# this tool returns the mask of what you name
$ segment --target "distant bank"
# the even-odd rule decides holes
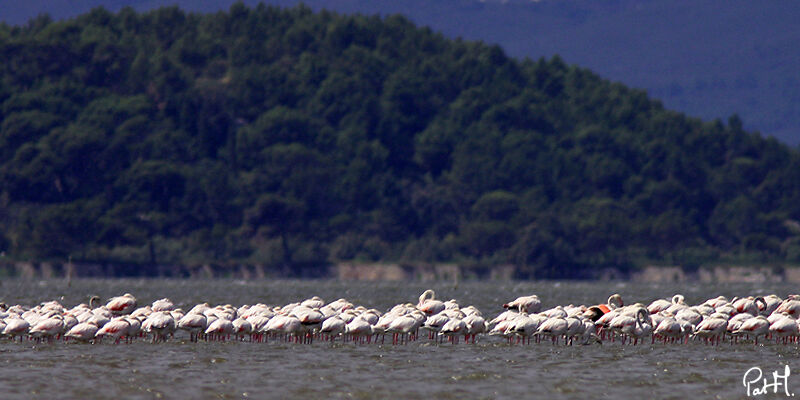
[[[430,281],[513,280],[522,275],[514,265],[486,266],[464,266],[456,264],[423,264],[359,263],[347,262],[324,265],[297,266],[292,269],[259,265],[245,265],[227,266],[212,264],[195,266],[173,265],[159,265],[153,266],[129,264],[91,263],[5,262],[0,264],[0,277],[37,279],[80,278],[172,278],[205,279],[221,278],[254,279],[289,278],[354,280],[363,281]],[[800,283],[800,267],[773,265],[745,266],[715,265],[689,270],[676,266],[650,266],[632,271],[627,271],[610,268],[599,269],[590,279],[604,281],[663,282],[785,282]]]

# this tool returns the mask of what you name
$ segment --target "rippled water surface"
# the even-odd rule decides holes
[[[751,367],[760,366],[767,377],[787,364],[798,372],[788,378],[790,392],[800,392],[800,351],[796,345],[750,344],[707,346],[694,341],[687,345],[646,344],[633,347],[615,343],[571,347],[551,344],[513,345],[486,336],[476,344],[433,344],[424,339],[407,345],[334,343],[317,341],[310,345],[275,342],[188,343],[188,338],[181,335],[166,343],[99,344],[11,342],[0,340],[0,398],[424,398],[447,399],[484,398],[620,398],[745,398],[742,376]],[[783,297],[798,290],[784,284],[688,285],[652,285],[623,283],[507,282],[441,283],[377,283],[326,281],[140,280],[76,280],[68,288],[64,281],[3,281],[0,287],[0,302],[30,306],[55,298],[68,307],[86,301],[91,294],[106,298],[128,292],[138,297],[140,306],[166,296],[185,309],[199,302],[238,305],[259,302],[280,305],[317,295],[328,301],[343,297],[356,304],[385,310],[399,302],[415,302],[423,289],[434,288],[439,298],[455,298],[463,305],[476,305],[489,319],[502,311],[501,304],[520,295],[537,293],[546,307],[562,304],[597,304],[618,291],[628,303],[649,301],[682,292],[691,305],[717,295],[735,296],[775,293]],[[784,398],[782,388],[761,398]]]

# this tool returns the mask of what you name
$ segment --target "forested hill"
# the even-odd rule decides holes
[[[479,265],[515,264],[521,277],[584,277],[603,267],[631,267],[655,261],[691,267],[714,260],[796,263],[800,254],[800,154],[775,140],[743,131],[739,118],[704,122],[664,109],[657,100],[555,58],[536,60],[511,60],[498,46],[448,39],[399,17],[344,16],[300,7],[285,9],[237,4],[227,12],[199,15],[168,7],[141,14],[127,8],[115,14],[99,9],[63,23],[40,17],[24,27],[0,26],[0,248],[8,259],[80,260],[150,264],[249,263],[292,266],[349,260],[408,262],[456,262]]]

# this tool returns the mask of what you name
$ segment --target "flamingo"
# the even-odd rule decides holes
[[[445,310],[458,310],[460,309],[460,305],[458,303],[455,299],[451,299],[444,302],[443,303],[445,307]]]
[[[696,310],[697,309],[688,308],[678,311],[675,315],[675,319],[679,321],[683,320],[695,325],[699,324],[703,319],[703,315]]]
[[[210,335],[214,339],[221,340],[225,340],[226,336],[234,333],[234,327],[233,322],[225,318],[219,318],[213,322],[209,324],[204,333],[206,335]]]
[[[334,311],[341,312],[354,308],[354,305],[350,302],[343,298],[335,300],[322,308],[329,308]]]
[[[297,317],[288,315],[275,315],[267,324],[264,329],[269,333],[274,334],[272,335],[282,334],[289,338],[290,340],[299,338],[303,328],[300,321]]]
[[[445,309],[446,307],[445,303],[439,300],[435,300],[435,293],[432,289],[428,289],[422,293],[419,298],[419,301],[416,308],[428,315],[433,315],[438,313]]]
[[[303,306],[313,309],[316,308],[320,308],[324,306],[325,302],[321,298],[317,296],[313,296],[312,298],[304,300],[300,305]]]
[[[754,315],[745,312],[741,313],[735,315],[728,320],[728,324],[726,330],[732,337],[735,341],[738,340],[738,336],[735,332],[742,326],[744,322],[750,319],[754,318]]]
[[[306,334],[306,339],[311,340],[311,336],[315,330],[317,330],[321,325],[325,318],[324,314],[317,308],[311,308],[301,305],[293,309],[290,315],[295,316],[300,322]]]
[[[681,294],[677,294],[672,297],[671,301],[664,299],[658,299],[652,302],[647,308],[648,312],[651,314],[655,314],[660,312],[665,311],[675,304],[684,304],[684,298]]]
[[[93,340],[99,328],[92,322],[83,322],[76,325],[69,330],[65,335],[65,337],[81,341],[87,342]]]
[[[462,309],[462,310],[465,315],[465,316],[476,315],[481,317],[483,316],[481,312],[475,307],[471,305]]]
[[[440,329],[439,335],[447,337],[450,342],[457,344],[458,342],[458,336],[466,333],[467,327],[465,322],[461,319],[451,319]]]
[[[724,296],[718,296],[718,297],[711,299],[705,300],[707,301],[703,303],[703,305],[713,307],[711,308],[716,308],[725,304],[729,302],[727,298]]]
[[[769,332],[775,337],[777,341],[782,339],[784,344],[786,343],[788,339],[798,336],[798,328],[797,321],[789,313],[773,323],[769,326]]]
[[[628,332],[625,332],[634,338],[634,345],[637,344],[639,339],[643,339],[651,334],[653,330],[652,323],[650,316],[646,309],[640,308],[636,315],[636,323],[631,330],[628,326]]]
[[[720,313],[726,315],[728,318],[733,316],[738,313],[738,311],[731,303],[727,303],[722,305],[721,306],[715,307],[715,313]]]
[[[64,318],[57,314],[39,320],[35,325],[30,328],[29,334],[38,340],[44,338],[51,342],[55,336],[61,334],[64,328],[63,319]]]
[[[130,316],[136,318],[145,318],[149,316],[153,311],[150,305],[147,306],[138,308],[131,313]]]
[[[664,339],[665,344],[667,340],[675,341],[675,340],[684,336],[683,330],[679,322],[673,317],[669,317],[664,319],[659,323],[654,331],[654,335]]]
[[[112,314],[117,315],[123,315],[130,314],[137,306],[137,301],[135,297],[129,293],[126,293],[122,296],[115,297],[110,299],[106,306],[106,307]]]
[[[172,301],[167,298],[163,298],[153,302],[151,308],[153,312],[166,311],[170,311],[174,309],[174,305]]]
[[[486,332],[488,328],[488,325],[483,317],[479,315],[479,311],[478,313],[468,314],[463,320],[467,327],[466,333],[468,342],[471,337],[472,343],[475,343],[477,335]]]
[[[520,310],[523,308],[529,312],[533,313],[537,313],[541,311],[542,303],[536,294],[528,296],[521,296],[510,302],[502,305],[505,308],[511,310]]]
[[[548,319],[541,323],[536,333],[538,335],[546,335],[551,336],[554,344],[558,344],[558,338],[566,333],[568,325],[566,319],[562,317],[553,317]]]
[[[134,338],[139,336],[142,332],[142,323],[140,319],[132,317],[129,315],[124,317],[127,322],[129,323],[129,327],[127,332],[124,336],[126,337],[126,342],[130,342]]]
[[[268,316],[264,314],[259,314],[248,317],[248,322],[250,322],[252,327],[252,331],[256,336],[256,341],[263,341],[263,335],[261,334],[265,332],[265,328],[268,323],[272,317]]]
[[[775,294],[770,294],[770,295],[763,297],[764,301],[765,308],[760,310],[760,313],[764,315],[769,315],[776,310],[783,300]]]
[[[604,338],[608,329],[609,331],[611,321],[613,321],[616,317],[620,315],[620,310],[615,309],[607,312],[594,321],[596,325],[600,330],[600,334],[601,338]],[[613,334],[613,330],[611,333]]]
[[[623,305],[621,295],[617,294],[613,294],[608,299],[606,304],[600,304],[589,307],[583,312],[583,317],[599,323],[602,318],[608,314],[622,307]],[[614,317],[609,317],[604,320],[604,322],[600,323],[601,327],[607,324]]]
[[[513,328],[514,323],[514,319],[507,319],[499,322],[489,331],[489,335],[492,336],[499,335],[508,338],[510,335]]]
[[[566,318],[567,324],[567,329],[565,333],[565,337],[568,341],[569,345],[572,345],[575,338],[579,336],[583,336],[586,330],[586,326],[583,321],[582,317],[576,316],[571,316]]]
[[[732,305],[738,313],[747,313],[753,315],[758,315],[761,309],[766,309],[767,305],[765,299],[762,297],[757,297],[749,296],[737,300],[732,303]]]
[[[741,326],[733,333],[739,335],[744,334],[749,336],[752,335],[755,341],[754,344],[757,345],[758,343],[758,336],[766,335],[769,331],[770,327],[770,324],[766,317],[759,315],[742,322]]]
[[[444,311],[437,314],[429,316],[421,327],[423,329],[430,331],[429,338],[432,339],[440,332],[442,328],[451,318]]]
[[[347,325],[344,320],[337,316],[332,316],[323,321],[319,332],[325,335],[332,341],[338,336],[344,333]]]
[[[794,299],[787,299],[778,306],[773,313],[785,313],[791,316],[795,316],[800,315],[800,300]]]
[[[205,331],[207,327],[207,319],[205,315],[198,313],[191,312],[187,314],[177,322],[177,329],[180,329],[188,331],[190,335],[190,342],[195,342],[198,338],[198,334]]]
[[[99,311],[97,312],[93,311],[91,316],[86,320],[89,321],[94,322],[97,326],[101,328],[107,323],[111,320],[111,316],[106,313],[101,309],[95,309]]]
[[[519,314],[517,310],[508,309],[508,310],[503,312],[489,322],[490,326],[493,325],[497,324],[501,322],[512,320]]]
[[[515,318],[509,322],[508,326],[505,331],[506,336],[514,335],[518,336],[517,342],[519,342],[520,337],[524,344],[526,338],[529,342],[531,336],[536,333],[541,323],[547,317],[541,316],[537,316],[537,318],[532,318],[525,310],[525,305],[520,306],[522,311]]]
[[[143,330],[148,333],[152,333],[153,335],[152,341],[155,343],[161,341],[165,341],[168,335],[174,332],[176,325],[174,318],[166,311],[156,311],[149,315],[142,325]]]
[[[380,318],[380,312],[377,310],[373,309],[369,309],[361,313],[358,317],[365,320],[366,321],[371,325],[376,325]]]
[[[240,317],[235,319],[231,322],[233,328],[233,334],[236,335],[239,340],[243,340],[245,335],[251,335],[253,332],[253,328],[251,323],[245,318]],[[252,335],[251,338],[252,341]]]
[[[405,343],[409,340],[409,336],[413,334],[421,325],[420,321],[410,314],[406,314],[394,319],[388,326],[385,331],[393,334],[393,344],[397,344],[400,342]]]
[[[126,319],[122,318],[115,318],[107,323],[101,328],[96,332],[95,337],[100,340],[104,337],[109,337],[113,339],[115,343],[118,343],[121,337],[125,336],[128,332],[130,324]]]
[[[344,331],[346,335],[350,337],[352,341],[357,343],[365,338],[369,341],[373,332],[372,327],[367,321],[361,318],[355,318],[349,323],[345,325]]]
[[[28,334],[30,329],[30,323],[24,319],[17,317],[5,319],[6,326],[3,330],[3,335],[12,337],[12,342],[15,337],[19,337],[22,341],[22,337]]]
[[[713,344],[716,341],[717,346],[726,331],[728,321],[724,318],[718,317],[711,317],[702,321],[695,327],[694,332],[695,337],[700,337],[707,341],[710,339]]]
[[[626,313],[619,313],[614,319],[609,322],[608,327],[612,334],[612,340],[617,333],[622,335],[623,344],[625,343],[625,339],[632,331],[636,324],[636,317],[629,315]]]

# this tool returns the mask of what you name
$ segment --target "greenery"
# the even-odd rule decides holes
[[[290,9],[236,4],[227,12],[199,15],[168,7],[140,14],[128,7],[115,14],[99,8],[69,21],[54,22],[44,15],[23,26],[0,26],[0,248],[11,258],[141,263],[260,263],[290,268],[346,260],[409,262],[459,262],[475,265],[515,264],[521,277],[587,277],[603,267],[634,268],[644,263],[680,264],[690,269],[714,259],[800,263],[800,153],[778,142],[744,130],[738,116],[706,123],[669,110],[643,92],[604,79],[560,59],[514,60],[495,45],[449,39],[397,16],[344,16],[300,6]]]

